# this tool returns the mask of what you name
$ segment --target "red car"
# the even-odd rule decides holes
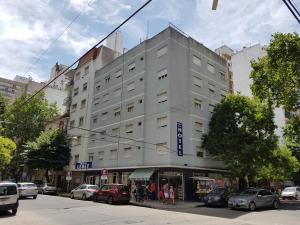
[[[122,184],[106,184],[100,187],[99,190],[95,191],[93,197],[93,201],[97,202],[98,201],[104,201],[110,204],[116,203],[119,202],[125,203],[129,203],[130,199],[130,194],[127,186],[126,186]]]

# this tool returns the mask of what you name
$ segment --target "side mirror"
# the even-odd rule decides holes
[[[257,195],[258,198],[261,198],[263,196],[261,195]]]

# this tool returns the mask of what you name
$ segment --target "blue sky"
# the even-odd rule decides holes
[[[31,75],[35,80],[43,81],[48,79],[51,67],[57,62],[68,65],[77,59],[81,55],[121,22],[125,18],[146,1],[143,0],[38,0],[1,0],[0,8],[0,77],[12,78],[16,75],[24,75],[28,68],[32,69],[25,75]],[[167,27],[170,22],[181,28],[185,32],[208,47],[214,49],[225,44],[236,50],[255,43],[268,44],[272,33],[277,32],[299,32],[300,26],[281,0],[220,0],[216,11],[211,10],[211,0],[153,0],[149,5],[121,29],[124,37],[124,46],[128,49],[136,45],[147,36],[147,22],[149,26],[149,33],[150,37]],[[38,62],[33,64],[36,60],[63,31],[73,18],[80,13],[82,14]],[[300,0],[294,0],[296,4],[300,9]]]

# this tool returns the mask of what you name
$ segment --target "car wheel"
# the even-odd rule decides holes
[[[36,199],[37,197],[37,195],[33,196],[33,199]]]
[[[83,194],[82,196],[82,200],[88,200],[86,198],[86,194]]]
[[[70,198],[73,199],[74,199],[74,195],[75,194],[71,193]]]
[[[276,199],[273,203],[273,207],[274,209],[278,209],[279,207],[279,203]]]
[[[110,204],[113,204],[114,203],[113,198],[112,196],[109,196],[107,201],[109,205]]]
[[[249,205],[249,210],[251,211],[255,211],[256,207],[255,203],[254,202],[250,202]]]
[[[12,214],[15,215],[17,214],[17,209],[12,209]]]

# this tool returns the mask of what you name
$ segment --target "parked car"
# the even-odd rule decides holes
[[[42,193],[42,189],[45,183],[43,182],[45,181],[39,180],[34,180],[33,183],[36,184],[38,191],[38,193]]]
[[[50,184],[46,183],[42,186],[41,191],[41,193],[44,194],[52,194],[56,195],[57,193],[57,189],[55,185],[54,184]]]
[[[16,183],[8,182],[1,182],[0,185],[0,211],[6,211],[11,210],[12,212],[12,214],[16,214],[18,209],[19,203],[19,195],[17,185]]]
[[[300,188],[298,187],[287,187],[282,191],[281,196],[281,197],[284,201],[284,199],[292,199],[299,200],[300,198]]]
[[[38,192],[36,184],[27,182],[19,182],[21,183],[17,183],[18,187],[19,193],[20,198],[29,197],[33,197],[33,199],[36,199],[38,194]]]
[[[130,199],[130,195],[128,187],[122,184],[105,184],[95,192],[93,197],[93,201],[97,202],[98,201],[104,201],[110,204],[116,203],[118,202],[129,203]]]
[[[228,207],[231,208],[235,208],[248,209],[252,211],[253,211],[257,208],[266,207],[272,207],[276,209],[279,208],[280,202],[278,195],[274,194],[270,191],[265,189],[249,189],[239,194],[240,195],[230,197],[228,201]]]
[[[208,194],[204,199],[204,201],[205,205],[220,206],[226,206],[227,208],[229,196],[229,191],[225,188],[220,187],[216,187],[210,192]]]
[[[70,196],[73,200],[75,198],[84,200],[91,199],[93,195],[93,194],[98,188],[98,186],[97,185],[83,184],[79,186],[71,191]]]

